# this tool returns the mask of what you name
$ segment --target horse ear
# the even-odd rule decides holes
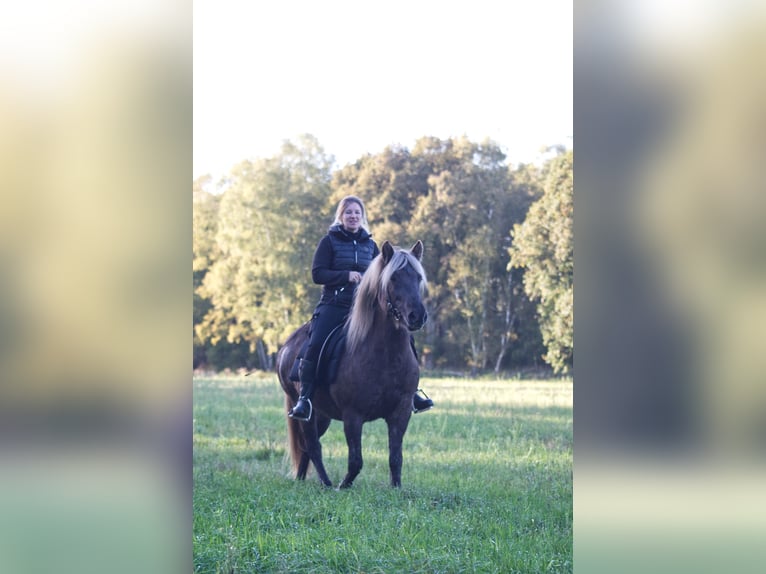
[[[384,264],[388,264],[392,258],[394,254],[394,249],[389,241],[385,241],[381,248],[381,252],[383,259]]]
[[[419,239],[413,246],[411,249],[411,253],[415,256],[419,262],[422,258],[424,247],[421,241]]]

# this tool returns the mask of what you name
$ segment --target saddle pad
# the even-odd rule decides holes
[[[339,364],[345,349],[346,331],[344,328],[345,324],[340,324],[332,330],[324,342],[319,355],[317,363],[316,372],[317,379],[320,384],[330,384],[334,382],[337,375]]]

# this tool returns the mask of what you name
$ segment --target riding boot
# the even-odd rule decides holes
[[[418,413],[426,411],[432,408],[434,405],[433,401],[425,395],[425,393],[419,389],[413,396],[413,412],[417,414]],[[425,398],[421,397],[418,393],[420,393],[422,392]]]
[[[299,370],[301,358],[297,358],[294,362],[289,375],[289,380],[293,382],[299,382],[300,380]]]
[[[314,362],[301,359],[299,370],[299,374],[301,385],[301,393],[297,402],[288,414],[290,418],[306,421],[310,419],[313,409],[310,399],[313,393],[315,385],[315,366]]]

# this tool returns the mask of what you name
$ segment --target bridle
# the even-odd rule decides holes
[[[386,307],[387,315],[392,317],[395,321],[404,323],[409,330],[409,326],[406,321],[404,321],[402,312],[400,311],[392,301],[392,298],[389,290],[389,286],[386,286]]]
[[[386,300],[387,314],[393,317],[395,321],[402,321],[402,313],[391,301],[390,295],[387,290],[386,295]]]
[[[387,315],[392,317],[395,321],[399,322],[403,322],[409,330],[410,326],[403,320],[403,315],[401,311],[396,307],[392,301],[390,294],[387,288],[386,293],[386,305]],[[427,320],[427,314],[425,319],[423,325]]]

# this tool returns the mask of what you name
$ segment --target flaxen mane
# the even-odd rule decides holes
[[[347,352],[353,353],[368,334],[373,325],[375,314],[374,309],[376,304],[385,310],[387,303],[387,293],[390,280],[394,272],[410,264],[420,276],[420,286],[421,294],[425,291],[427,284],[425,272],[420,262],[417,258],[408,251],[396,247],[391,260],[386,266],[382,254],[376,257],[365,272],[362,280],[354,295],[354,301],[348,322],[348,328],[346,346]]]

